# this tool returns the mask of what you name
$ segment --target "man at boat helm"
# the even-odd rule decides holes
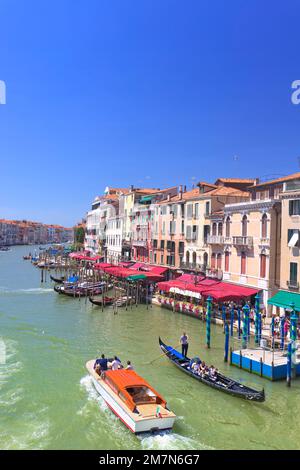
[[[104,354],[102,354],[101,357],[101,359],[96,359],[94,366],[94,369],[96,369],[96,366],[99,365],[100,367],[101,372],[107,371],[108,367],[108,360],[106,359]]]
[[[180,339],[180,341],[182,348],[182,354],[185,358],[187,356],[188,348],[188,337],[184,331],[183,334]]]

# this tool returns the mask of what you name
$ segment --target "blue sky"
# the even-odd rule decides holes
[[[299,20],[300,6],[298,1],[278,2],[255,0],[248,2],[241,0],[220,1],[118,0],[1,0],[0,57],[0,79],[7,83],[7,105],[0,105],[0,218],[29,218],[45,222],[72,225],[84,215],[94,196],[101,193],[106,185],[125,187],[131,185],[161,187],[183,184],[190,186],[196,180],[214,181],[218,177],[262,177],[287,174],[299,170],[300,144],[300,106],[291,104],[291,83],[300,77],[299,42]]]

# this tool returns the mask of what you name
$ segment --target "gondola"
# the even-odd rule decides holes
[[[185,357],[178,351],[167,345],[159,337],[160,348],[172,363],[184,372],[199,381],[211,387],[237,397],[252,401],[263,402],[265,398],[264,388],[262,391],[257,391],[223,375],[218,372],[215,380],[208,376],[202,377],[193,373],[189,366],[191,360],[187,357]]]
[[[50,279],[56,283],[59,284],[63,283],[65,281],[65,277],[63,276],[59,278],[55,278],[54,276],[50,275]]]
[[[89,301],[93,304],[99,306],[105,306],[112,305],[115,299],[111,297],[106,296],[105,295],[103,299],[101,298],[97,300],[96,300],[91,297],[89,297]]]
[[[77,297],[77,298],[89,296],[92,292],[93,294],[94,295],[101,295],[102,293],[102,287],[95,288],[94,290],[85,288],[77,287],[79,286],[70,287],[66,287],[63,285],[56,285],[58,284],[54,285],[54,291],[60,294],[62,294],[71,297]]]

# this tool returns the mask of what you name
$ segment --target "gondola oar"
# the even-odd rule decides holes
[[[166,353],[163,353],[161,354],[157,357],[153,359],[153,360],[149,362],[144,364],[145,365],[150,365],[157,360],[166,355],[164,354]],[[177,344],[179,345],[177,345],[172,349],[175,349],[181,345],[181,343]]]

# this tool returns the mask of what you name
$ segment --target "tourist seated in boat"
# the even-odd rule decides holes
[[[191,368],[194,373],[198,373],[199,370],[201,365],[201,361],[199,358],[198,360],[194,360],[194,362],[192,364]]]
[[[120,360],[119,360],[117,356],[114,356],[114,359],[111,364],[111,369],[114,370],[122,369],[123,367]]]
[[[100,377],[101,375],[101,368],[99,363],[97,363],[95,367],[94,368],[94,369],[97,375],[98,374]]]
[[[102,353],[101,358],[96,359],[94,366],[95,371],[96,370],[96,366],[99,364],[101,372],[106,371],[108,368],[108,359],[104,357],[106,356],[103,354]]]
[[[128,370],[134,370],[133,365],[132,367],[131,361],[128,360],[127,363],[127,365],[125,369]]]
[[[212,364],[209,369],[209,376],[212,380],[216,380],[217,379],[217,375],[215,367]]]

